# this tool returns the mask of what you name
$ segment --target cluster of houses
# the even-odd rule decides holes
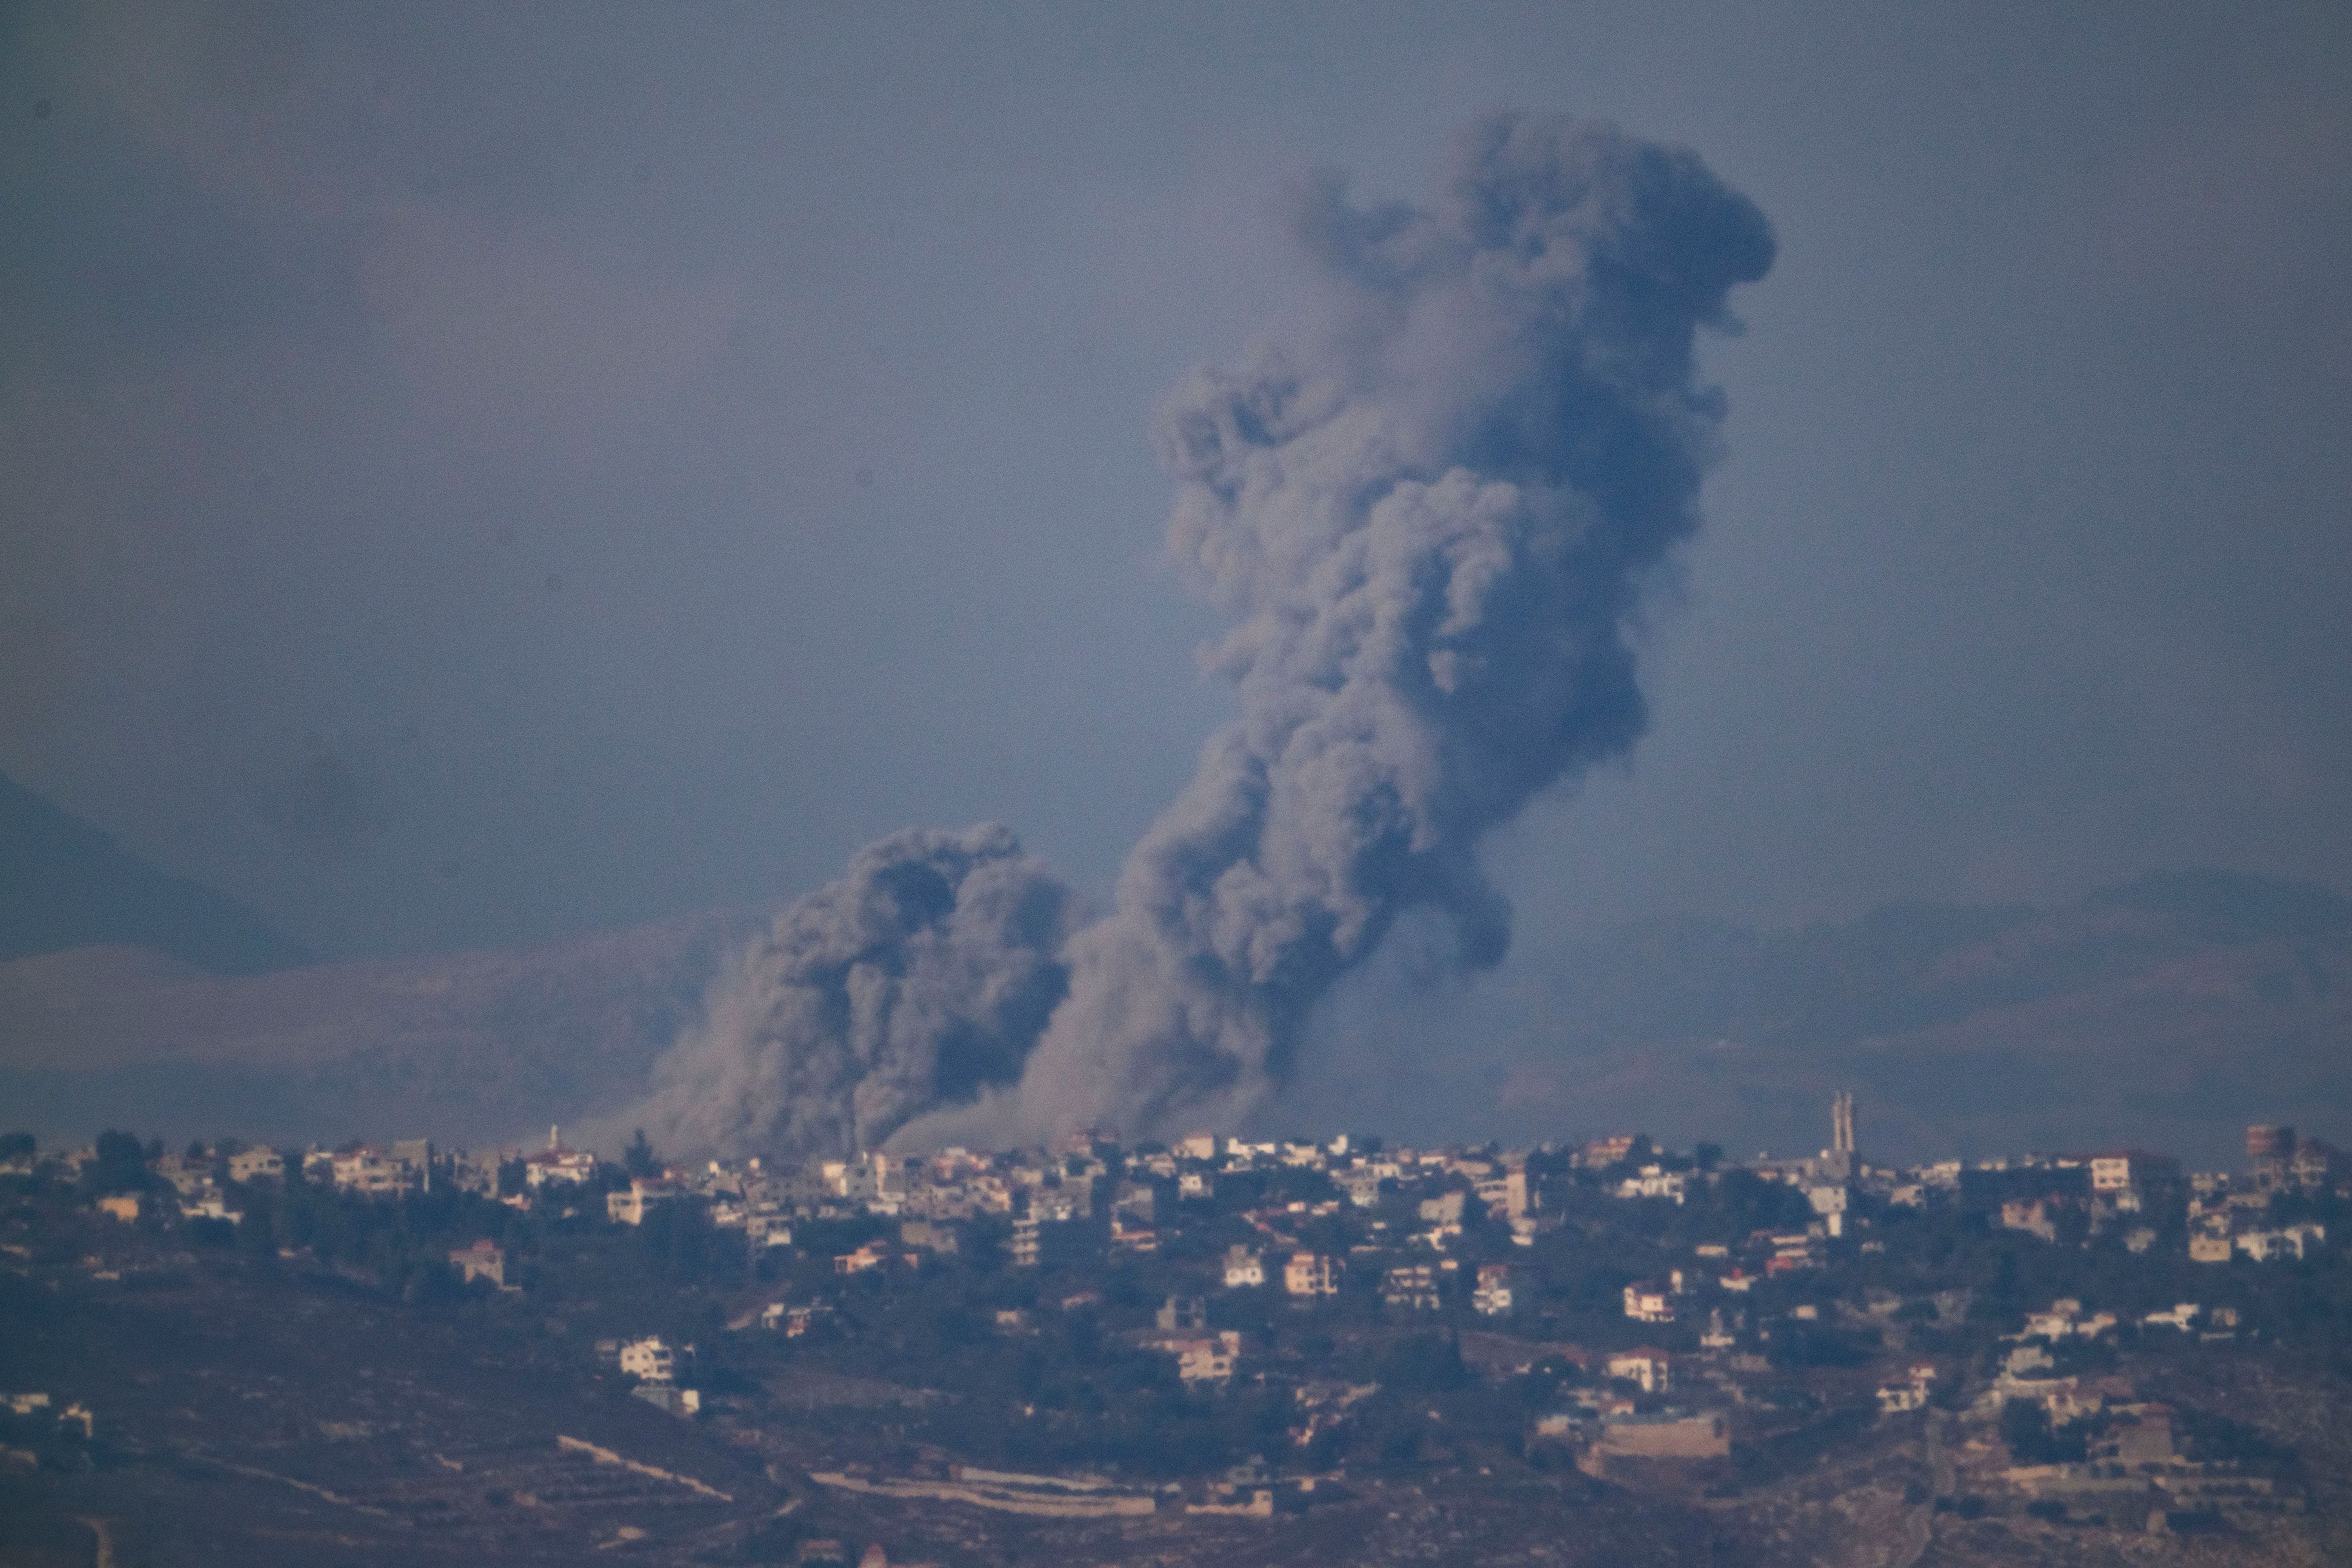
[[[2120,1321],[2112,1311],[2086,1311],[2080,1300],[2062,1299],[2028,1316],[1973,1408],[1975,1417],[1988,1421],[2021,1402],[2034,1408],[2052,1430],[2074,1428],[2084,1434],[2079,1458],[2062,1458],[2011,1453],[1998,1479],[2042,1506],[2100,1510],[2100,1516],[2144,1517],[2158,1531],[2183,1516],[2275,1514],[2302,1507],[2302,1498],[2265,1477],[2246,1475],[2233,1460],[2206,1461],[2193,1457],[2182,1440],[2176,1409],[2143,1396],[2133,1379],[2111,1372],[2090,1374],[2060,1371],[2059,1356],[2069,1343],[2095,1343],[2115,1335]],[[2239,1316],[2231,1308],[2182,1303],[2140,1319],[2145,1328],[2168,1329],[2210,1341],[2235,1335]]]
[[[1529,1151],[1358,1147],[1344,1136],[1318,1143],[1199,1135],[1132,1152],[1084,1133],[1045,1149],[907,1158],[878,1151],[784,1166],[750,1158],[629,1176],[551,1134],[543,1149],[482,1155],[438,1151],[425,1140],[284,1156],[268,1148],[192,1152],[151,1162],[187,1217],[236,1221],[239,1185],[281,1178],[293,1160],[307,1179],[365,1199],[393,1198],[447,1184],[520,1207],[594,1212],[614,1226],[645,1226],[672,1205],[692,1204],[753,1250],[788,1247],[808,1220],[882,1220],[884,1233],[829,1258],[840,1277],[918,1268],[968,1244],[971,1221],[992,1220],[1015,1269],[1156,1252],[1171,1231],[1202,1222],[1246,1226],[1200,1282],[1210,1291],[1270,1291],[1303,1306],[1353,1285],[1401,1317],[1462,1306],[1501,1327],[1542,1295],[1544,1253],[1512,1261],[1562,1225],[1554,1182],[1665,1215],[1738,1171],[1799,1190],[1798,1217],[1737,1240],[1697,1243],[1671,1267],[1622,1287],[1622,1317],[1647,1329],[1702,1321],[1701,1354],[1727,1352],[1779,1323],[1745,1305],[1759,1285],[1883,1247],[1872,1232],[1895,1212],[1962,1204],[2003,1228],[2051,1240],[2114,1227],[2135,1251],[2169,1235],[2197,1262],[2304,1258],[2326,1243],[2320,1224],[2274,1215],[2288,1194],[2340,1192],[2352,1173],[2333,1148],[2272,1125],[2248,1131],[2250,1177],[2183,1173],[2177,1161],[2143,1151],[1888,1168],[1866,1164],[1857,1149],[1851,1096],[1833,1105],[1832,1146],[1808,1157],[1730,1163],[1673,1156],[1630,1134]],[[1608,1384],[1563,1430],[1625,1430],[1595,1447],[1624,1454],[1706,1449],[1723,1436],[1698,1415],[1656,1405],[1674,1378],[1667,1352],[1646,1346],[1601,1357],[1562,1346]],[[1186,1384],[1222,1384],[1236,1376],[1249,1348],[1242,1333],[1211,1330],[1204,1296],[1171,1295],[1146,1342],[1173,1357]],[[2049,1397],[2032,1385],[2052,1344],[2111,1333],[2116,1319],[2064,1301],[2030,1318],[2004,1365],[2002,1396]],[[697,1406],[658,1340],[633,1342],[618,1363],[645,1398],[686,1415]],[[2237,1331],[2228,1310],[2182,1301],[2139,1325],[2210,1339]],[[801,1337],[826,1320],[824,1302],[776,1300],[741,1314],[740,1322]],[[503,1250],[486,1239],[450,1252],[447,1263],[467,1281],[513,1289]],[[1927,1403],[1936,1373],[1922,1363],[1878,1387],[1880,1407],[1895,1415]],[[1284,1172],[1319,1174],[1307,1199],[1269,1199]],[[136,1219],[140,1194],[100,1200],[110,1212]],[[1800,1322],[1821,1310],[1784,1300],[1775,1310]],[[1304,1424],[1310,1435],[1344,1407],[1325,1405]],[[1026,1311],[1008,1311],[1003,1331],[1027,1332]]]

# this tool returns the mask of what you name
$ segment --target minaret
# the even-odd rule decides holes
[[[1832,1101],[1832,1147],[1825,1152],[1819,1168],[1821,1174],[1836,1183],[1852,1181],[1858,1168],[1854,1122],[1853,1096],[1850,1090],[1841,1090],[1834,1094]]]

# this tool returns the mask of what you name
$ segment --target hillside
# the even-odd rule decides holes
[[[211,1134],[327,1141],[425,1133],[448,1141],[496,1143],[625,1103],[641,1089],[648,1064],[698,1012],[709,978],[752,926],[748,916],[711,912],[523,952],[486,951],[415,959],[320,964],[261,975],[219,976],[137,949],[93,948],[0,963],[0,1101],[9,1124],[79,1139],[110,1123],[175,1139]]]
[[[1834,1089],[1860,1091],[1866,1152],[1903,1160],[2141,1142],[2215,1164],[2232,1163],[2245,1121],[2277,1119],[2352,1143],[2352,903],[2320,888],[2201,871],[2147,879],[2057,909],[1913,906],[1796,931],[1758,931],[1716,923],[1650,924],[1520,954],[1521,992],[1439,1017],[1400,1006],[1387,1026],[1330,1040],[1274,1121],[1382,1132],[1535,1142],[1636,1128],[1681,1144],[1711,1138],[1741,1152],[1818,1148]],[[652,1061],[698,1016],[709,981],[757,921],[715,912],[523,952],[484,952],[225,976],[135,948],[90,948],[0,963],[0,1120],[75,1138],[111,1121],[173,1139],[220,1132],[320,1140],[422,1131],[449,1142],[495,1142],[616,1114],[639,1098]]]
[[[2352,900],[2305,885],[2211,871],[2147,878],[2055,910],[1917,908],[1881,910],[1850,922],[1761,935],[1725,926],[1639,927],[1572,950],[1551,973],[1548,1027],[1508,1050],[1493,1103],[1514,1121],[1643,1126],[1668,1137],[1723,1137],[1743,1149],[1809,1150],[1826,1137],[1826,1098],[1841,1086],[1859,1090],[1879,1152],[1912,1159],[2143,1142],[2227,1164],[2248,1121],[2293,1120],[2332,1137],[2352,1134]]]
[[[138,946],[219,974],[257,973],[306,963],[310,956],[247,905],[197,882],[166,874],[118,847],[109,835],[0,773],[0,962],[101,945]]]

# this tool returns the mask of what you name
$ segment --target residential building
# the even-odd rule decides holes
[[[667,1180],[633,1178],[627,1188],[608,1193],[605,1197],[607,1217],[612,1222],[635,1226],[643,1224],[647,1215],[661,1205],[678,1201],[687,1195],[681,1188]]]
[[[418,1190],[429,1193],[435,1155],[434,1146],[429,1139],[396,1140],[391,1146],[387,1159],[406,1170]]]
[[[275,1149],[263,1145],[243,1150],[229,1156],[227,1163],[230,1180],[240,1184],[262,1181],[282,1181],[285,1173],[284,1159]]]
[[[1623,1314],[1628,1318],[1641,1322],[1664,1323],[1675,1321],[1675,1312],[1671,1292],[1654,1282],[1639,1282],[1625,1286],[1623,1293]]]
[[[1290,1296],[1301,1298],[1337,1294],[1337,1261],[1328,1256],[1303,1250],[1292,1254],[1286,1266],[1284,1276],[1285,1289]]]
[[[1179,1378],[1185,1383],[1226,1382],[1233,1376],[1241,1349],[1241,1335],[1234,1331],[1226,1331],[1215,1336],[1175,1342],[1172,1346],[1178,1355]]]
[[[1513,1294],[1509,1265],[1487,1264],[1478,1268],[1473,1299],[1474,1310],[1486,1316],[1507,1316],[1513,1310]]]
[[[835,1256],[834,1260],[835,1273],[853,1275],[879,1268],[888,1260],[890,1254],[887,1246],[879,1240],[867,1242],[850,1253]]]
[[[1678,1205],[1686,1202],[1686,1176],[1681,1172],[1666,1172],[1657,1164],[1643,1165],[1636,1174],[1621,1182],[1616,1190],[1618,1197],[1625,1199],[1667,1199]]]
[[[1436,1310],[1442,1306],[1438,1270],[1424,1263],[1394,1267],[1387,1270],[1383,1289],[1383,1303],[1389,1306],[1411,1310]]]
[[[180,1206],[183,1218],[193,1220],[200,1219],[219,1220],[234,1224],[241,1223],[244,1216],[242,1211],[228,1209],[224,1195],[217,1188],[209,1188],[200,1192],[193,1203],[183,1203]]]
[[[560,1143],[559,1129],[551,1127],[548,1147],[525,1157],[526,1184],[534,1191],[551,1183],[578,1185],[589,1182],[596,1174],[597,1162],[594,1154],[583,1151],[565,1150]]]
[[[1604,1364],[1607,1377],[1634,1383],[1646,1394],[1660,1394],[1668,1391],[1672,1384],[1670,1359],[1667,1352],[1656,1347],[1644,1347],[1611,1354]]]
[[[1223,1263],[1223,1284],[1229,1289],[1263,1287],[1266,1282],[1266,1276],[1261,1256],[1238,1243],[1228,1247]]]
[[[1648,1140],[1640,1134],[1622,1134],[1589,1142],[1581,1151],[1581,1163],[1588,1168],[1603,1169],[1617,1164],[1632,1157],[1637,1146],[1647,1147]]]
[[[1882,1415],[1896,1415],[1918,1409],[1926,1405],[1929,1390],[1928,1380],[1920,1375],[1923,1371],[1932,1375],[1932,1368],[1914,1367],[1910,1381],[1879,1385],[1875,1392]]]
[[[1418,1206],[1419,1216],[1423,1222],[1458,1228],[1462,1221],[1467,1195],[1462,1191],[1455,1190],[1421,1201]]]
[[[2011,1199],[2003,1203],[2000,1216],[2001,1227],[2033,1234],[2047,1242],[2055,1242],[2057,1235],[2053,1205],[2043,1200]]]
[[[2129,1193],[2145,1196],[2152,1188],[2177,1185],[2181,1173],[2177,1159],[2137,1150],[2126,1150],[2094,1155],[2089,1162],[2093,1194],[2117,1200]]]
[[[2274,1229],[2251,1231],[2234,1237],[2235,1248],[2258,1264],[2282,1258],[2302,1259],[2325,1238],[2325,1227],[2315,1223],[2305,1223]]]
[[[378,1149],[366,1147],[334,1156],[331,1163],[332,1182],[337,1190],[370,1198],[396,1197],[415,1189],[416,1175],[406,1163],[388,1158]]]
[[[2333,1145],[2316,1139],[2299,1140],[2291,1161],[2290,1173],[2294,1183],[2306,1192],[2324,1192],[2334,1186],[2346,1173],[2347,1162],[2344,1154]]]
[[[2284,1185],[2289,1179],[2296,1146],[2295,1128],[2283,1124],[2257,1124],[2247,1127],[2246,1145],[2249,1166],[2257,1185],[2267,1188]]]
[[[451,1251],[447,1256],[450,1266],[460,1272],[462,1282],[470,1283],[478,1278],[488,1279],[492,1286],[503,1289],[505,1259],[502,1248],[496,1243],[486,1238],[477,1241],[467,1247]]]
[[[635,1376],[646,1382],[666,1384],[674,1381],[677,1369],[677,1354],[658,1335],[626,1343],[619,1350],[619,1370],[625,1375]]]
[[[1515,1225],[1526,1219],[1535,1206],[1535,1200],[1531,1191],[1523,1158],[1507,1165],[1504,1179],[1504,1215]]]

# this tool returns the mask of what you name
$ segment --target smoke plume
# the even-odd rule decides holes
[[[1068,983],[1060,955],[1074,921],[1070,891],[1024,850],[1009,828],[984,825],[960,834],[910,828],[867,846],[852,858],[847,874],[782,912],[714,987],[702,1028],[679,1041],[655,1067],[656,1092],[625,1122],[643,1125],[657,1148],[688,1154],[843,1153],[877,1145],[912,1116],[1013,1080]]]
[[[1129,854],[1110,914],[1071,943],[1071,987],[1013,1091],[908,1128],[904,1141],[1017,1139],[1084,1123],[1143,1133],[1244,1118],[1289,1073],[1304,1019],[1338,977],[1369,955],[1402,910],[1426,905],[1453,918],[1466,963],[1492,963],[1507,944],[1508,911],[1476,865],[1478,839],[1545,787],[1629,748],[1645,724],[1631,643],[1646,585],[1698,521],[1695,500],[1722,415],[1721,395],[1695,378],[1696,330],[1727,322],[1727,290],[1767,271],[1775,245],[1765,217],[1685,151],[1647,144],[1597,122],[1505,116],[1480,121],[1462,139],[1433,204],[1357,205],[1335,175],[1313,181],[1297,198],[1296,223],[1331,290],[1331,318],[1314,337],[1192,375],[1160,412],[1156,445],[1178,484],[1170,547],[1237,624],[1209,658],[1236,686],[1242,716],[1206,742],[1195,777]]]
[[[1465,963],[1494,963],[1508,943],[1508,910],[1476,863],[1479,839],[1541,790],[1628,749],[1645,724],[1632,647],[1647,587],[1698,521],[1696,499],[1722,416],[1721,397],[1695,376],[1696,330],[1726,325],[1728,289],[1768,270],[1775,247],[1768,222],[1687,152],[1638,142],[1601,122],[1504,116],[1469,129],[1432,205],[1357,205],[1336,175],[1313,180],[1297,195],[1295,223],[1328,289],[1318,330],[1190,377],[1159,412],[1156,446],[1177,483],[1170,548],[1235,625],[1207,658],[1236,688],[1241,716],[1207,741],[1194,777],[1129,855],[1108,915],[1065,941],[1071,899],[1001,830],[898,836],[861,854],[849,878],[788,913],[715,1002],[708,1029],[665,1061],[652,1129],[688,1147],[837,1149],[890,1134],[914,1147],[958,1141],[998,1147],[1083,1124],[1142,1134],[1242,1121],[1286,1079],[1312,1007],[1411,909],[1448,917]]]

